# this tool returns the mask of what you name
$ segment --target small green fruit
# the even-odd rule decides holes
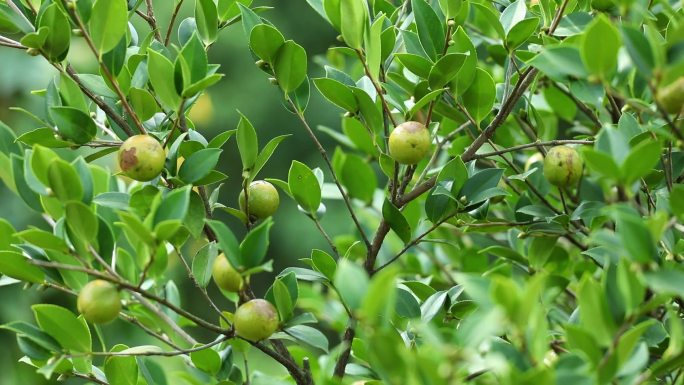
[[[426,156],[429,151],[431,142],[430,134],[426,126],[418,122],[410,121],[401,124],[394,129],[390,135],[389,140],[389,152],[391,157],[400,164],[416,164]]]
[[[684,77],[680,77],[679,79],[665,87],[658,92],[658,100],[660,104],[665,110],[667,112],[671,114],[677,114],[681,112],[684,105]]]
[[[556,146],[550,150],[544,160],[544,174],[548,181],[552,184],[559,187],[563,187],[575,185],[579,180],[582,174],[583,166],[583,162],[580,156],[574,148],[563,146]]]
[[[121,300],[117,288],[112,284],[103,280],[93,280],[82,288],[78,296],[77,303],[77,308],[87,321],[97,324],[103,324],[108,323],[116,318],[121,310]]]
[[[217,286],[224,290],[231,292],[239,292],[243,285],[243,280],[239,272],[235,270],[226,257],[222,252],[216,259],[213,265],[212,276]]]
[[[261,299],[255,299],[241,305],[234,314],[234,326],[237,335],[247,340],[255,342],[269,338],[279,327],[278,313],[274,306],[268,301]]]
[[[266,218],[273,215],[277,211],[279,204],[279,195],[277,190],[271,183],[264,181],[254,181],[248,186],[249,206],[249,215],[261,219]],[[246,210],[245,203],[244,190],[242,190],[239,196],[239,202],[240,208],[244,213]]]
[[[158,141],[154,138],[148,135],[137,135],[129,138],[121,145],[118,154],[119,165],[124,174],[132,179],[139,181],[149,181],[159,176],[164,167],[166,155],[164,150]]]

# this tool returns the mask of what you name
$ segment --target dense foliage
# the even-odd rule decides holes
[[[0,3],[0,46],[43,57],[60,75],[34,94],[45,103],[41,110],[23,112],[32,118],[36,128],[17,137],[15,130],[0,122],[0,179],[32,210],[41,214],[46,225],[18,230],[0,218],[0,283],[42,287],[62,293],[68,306],[34,304],[35,322],[14,321],[0,327],[16,334],[22,362],[46,377],[110,385],[163,384],[569,384],[683,384],[684,357],[684,135],[679,117],[684,103],[684,17],[680,2],[665,0],[306,0],[339,35],[338,44],[315,58],[266,19],[279,11],[244,0],[180,0],[154,3],[150,0],[5,0]],[[301,134],[310,138],[326,164],[322,170],[294,160],[285,179],[261,174],[274,152],[289,143],[286,135],[266,139],[244,114],[237,127],[208,139],[189,116],[201,95],[224,76],[206,55],[225,29],[242,28],[249,41],[250,52],[264,79],[281,91],[283,104],[301,123]],[[286,198],[299,205],[298,222],[312,222],[329,247],[315,250],[278,274],[258,299],[251,287],[274,269],[269,248],[270,233],[279,232],[278,207]],[[341,114],[338,127],[312,127],[306,115],[311,93],[318,92]],[[168,273],[170,263],[180,263],[198,301],[215,314],[210,320],[195,314],[181,300],[177,278]],[[156,345],[102,337],[111,322],[126,322],[148,334]],[[72,44],[86,44],[99,71],[89,74],[73,68],[68,55]],[[335,201],[347,220],[347,234],[331,237],[320,221]],[[224,151],[238,151],[243,174],[229,176],[216,169]],[[239,196],[222,203],[219,192],[224,183],[241,185]],[[235,306],[222,309],[207,288],[215,284]],[[154,15],[162,6],[171,9],[171,22],[163,26]],[[309,79],[311,62],[323,67],[325,76]],[[194,8],[194,18],[177,17],[183,5]],[[340,145],[325,149],[319,137],[327,135]],[[287,375],[265,369],[275,362]],[[245,227],[246,235],[238,240],[236,226]],[[102,166],[105,159],[112,159],[118,169]],[[164,363],[178,356],[182,365]],[[128,21],[144,20],[144,29]]]

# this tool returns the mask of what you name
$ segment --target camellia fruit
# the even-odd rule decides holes
[[[573,148],[565,146],[557,146],[550,149],[544,160],[544,175],[551,184],[560,187],[570,186],[576,184],[579,180],[582,174],[583,166],[583,162],[577,151]]]
[[[147,135],[136,135],[127,139],[121,146],[118,153],[118,159],[119,165],[123,173],[132,179],[139,181],[149,181],[159,176],[164,167],[166,157],[165,152],[160,143],[154,137]]]
[[[243,280],[239,272],[235,270],[226,257],[222,252],[216,259],[213,265],[212,276],[217,286],[224,290],[231,292],[239,292],[243,285]]]
[[[394,129],[390,135],[389,140],[389,152],[391,157],[400,164],[407,164],[411,165],[416,164],[426,156],[429,151],[431,143],[430,134],[426,126],[421,123],[413,121],[409,121],[401,124]]]
[[[680,77],[679,79],[660,90],[659,90],[657,95],[658,101],[665,111],[671,114],[676,114],[681,112],[684,105],[684,77]]]
[[[266,218],[272,215],[277,211],[279,204],[279,195],[277,190],[271,183],[264,181],[254,181],[248,186],[249,211],[249,215],[261,219]],[[244,213],[246,210],[245,203],[244,190],[242,190],[239,197],[239,202],[240,208]]]
[[[78,296],[77,303],[77,308],[87,321],[97,324],[104,324],[110,322],[116,318],[121,310],[121,300],[117,288],[112,284],[103,280],[95,280],[90,282],[82,288]]]
[[[268,338],[278,329],[279,325],[278,313],[274,306],[268,301],[261,299],[255,299],[247,302],[238,307],[234,315],[234,325],[236,334],[244,339],[255,342],[263,340]]]

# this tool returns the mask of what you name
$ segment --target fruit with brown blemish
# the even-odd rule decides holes
[[[406,164],[411,165],[416,164],[426,156],[429,151],[431,143],[430,134],[426,126],[419,122],[411,121],[400,124],[394,129],[390,135],[389,140],[389,152],[391,157],[400,164]]]
[[[679,79],[658,91],[657,98],[659,103],[666,112],[672,114],[676,114],[681,113],[684,106],[684,77],[680,77]]]
[[[551,184],[560,187],[565,187],[575,185],[579,180],[582,174],[583,168],[583,162],[577,151],[573,148],[566,146],[557,146],[549,150],[544,160],[544,175]]]
[[[239,200],[240,209],[244,212],[249,211],[249,215],[261,219],[271,216],[276,212],[279,206],[279,195],[277,189],[270,183],[266,181],[260,180],[251,183],[247,189],[248,201],[248,207],[245,206],[245,193],[244,189],[240,191]]]
[[[127,139],[121,146],[118,153],[118,158],[119,166],[123,173],[130,178],[139,181],[149,181],[159,176],[164,167],[166,157],[164,149],[158,141],[154,137],[147,135],[136,135]]]
[[[94,280],[85,285],[79,293],[77,301],[77,307],[79,311],[87,321],[97,324],[103,324],[108,323],[116,318],[121,310],[121,300],[117,288],[112,284],[103,280]]]
[[[229,292],[239,292],[243,285],[243,279],[240,274],[230,263],[224,253],[221,253],[216,259],[213,265],[212,274],[214,281],[218,287]]]
[[[245,339],[254,342],[267,339],[279,328],[279,320],[277,311],[271,303],[262,299],[255,299],[247,302],[238,307],[234,315],[234,325],[236,334]]]

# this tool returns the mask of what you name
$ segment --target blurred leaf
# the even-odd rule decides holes
[[[135,357],[115,356],[106,358],[104,365],[104,372],[110,385],[136,385],[138,381],[138,368]],[[128,346],[120,344],[115,346],[109,351],[115,353],[124,351],[128,349]]]
[[[341,259],[338,264],[334,279],[334,284],[340,294],[341,298],[347,306],[352,310],[359,309],[367,292],[369,281],[368,275],[360,266],[346,259]]]
[[[609,75],[614,71],[617,64],[618,56],[618,51],[620,47],[620,35],[609,19],[604,14],[600,14],[586,30],[583,35],[581,50],[581,56],[583,61],[590,73],[603,79],[609,79]]]

